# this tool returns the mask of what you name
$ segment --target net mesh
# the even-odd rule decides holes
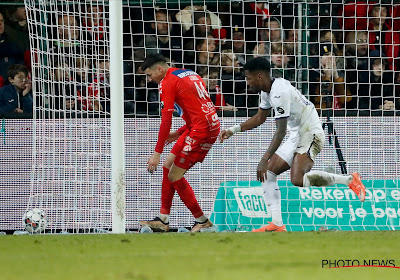
[[[379,5],[374,2],[312,1],[127,1],[123,1],[124,72],[127,196],[127,228],[136,228],[138,220],[153,218],[159,212],[161,174],[149,175],[146,171],[146,163],[156,143],[159,124],[160,109],[157,85],[149,82],[138,67],[148,53],[160,52],[171,60],[172,65],[196,70],[205,80],[209,91],[221,117],[223,128],[239,123],[255,113],[258,107],[259,95],[247,89],[241,66],[252,57],[265,56],[271,63],[273,76],[287,79],[314,103],[326,125],[327,142],[314,168],[340,173],[347,169],[349,172],[360,171],[367,180],[384,180],[381,185],[372,185],[389,196],[391,188],[386,185],[388,180],[397,180],[399,174],[398,159],[398,120],[399,98],[398,73],[400,5],[390,0]],[[109,58],[109,22],[108,1],[26,1],[29,22],[33,67],[33,86],[37,111],[33,125],[33,186],[30,190],[28,207],[42,207],[48,212],[50,228],[83,230],[97,228],[110,228],[110,144],[108,64]],[[210,215],[220,184],[228,181],[255,181],[255,169],[273,134],[273,121],[264,126],[235,138],[223,145],[215,144],[203,164],[196,166],[187,173],[187,178],[206,213]],[[325,217],[324,221],[318,220],[314,214],[307,220],[306,207],[326,209],[328,204],[319,205],[317,201],[287,196],[286,200],[299,206],[298,214],[284,207],[283,212],[290,217],[301,217],[290,221],[290,225],[308,229],[324,224],[340,226],[343,219]],[[170,226],[188,226],[194,221],[185,206],[175,196]],[[399,226],[399,219],[386,214],[382,219],[363,223],[367,225]],[[393,196],[382,205],[372,197],[369,206],[398,209],[398,201]],[[336,133],[344,158],[338,158],[335,142]],[[284,173],[278,180],[289,180],[289,173]],[[358,229],[354,224],[348,223],[348,229]],[[179,127],[180,119],[175,119],[174,128]],[[353,200],[344,198],[348,207]]]
[[[111,207],[110,202],[111,168],[110,141],[109,38],[109,27],[105,20],[109,3],[49,2],[25,1],[28,12],[32,53],[33,89],[36,94],[35,105],[37,111],[34,117],[34,140],[33,145],[34,161],[32,186],[28,208],[36,207],[44,209],[51,220],[49,230],[69,230],[75,232],[90,231],[96,228],[110,228]]]

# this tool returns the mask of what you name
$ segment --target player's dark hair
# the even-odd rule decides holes
[[[8,69],[7,74],[8,78],[13,78],[21,72],[28,76],[28,70],[26,66],[25,65],[17,64],[12,64]]]
[[[144,71],[149,68],[150,68],[156,64],[159,63],[167,63],[167,59],[162,55],[157,53],[155,54],[151,54],[147,56],[141,66],[142,71]]]
[[[243,70],[246,70],[250,72],[260,71],[268,73],[270,72],[270,64],[265,58],[261,57],[257,57],[250,60],[243,66]]]

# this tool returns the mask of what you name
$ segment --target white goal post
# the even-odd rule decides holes
[[[126,186],[125,171],[125,156],[124,133],[124,117],[123,72],[123,31],[121,17],[122,19],[122,1],[116,0],[110,0],[110,66],[111,122],[111,136],[112,182],[111,186],[112,222],[112,233],[125,233],[125,190]]]

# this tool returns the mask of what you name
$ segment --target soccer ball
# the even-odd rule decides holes
[[[26,211],[23,216],[23,224],[26,231],[30,233],[39,233],[44,231],[47,225],[47,219],[46,219],[44,211],[38,208],[34,208]]]

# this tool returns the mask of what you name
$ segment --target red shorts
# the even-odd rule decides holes
[[[219,129],[215,129],[217,130],[204,132],[194,131],[185,131],[178,139],[170,152],[176,156],[174,164],[179,167],[188,170],[198,162],[202,162],[206,156],[208,152],[217,139],[219,133]]]

